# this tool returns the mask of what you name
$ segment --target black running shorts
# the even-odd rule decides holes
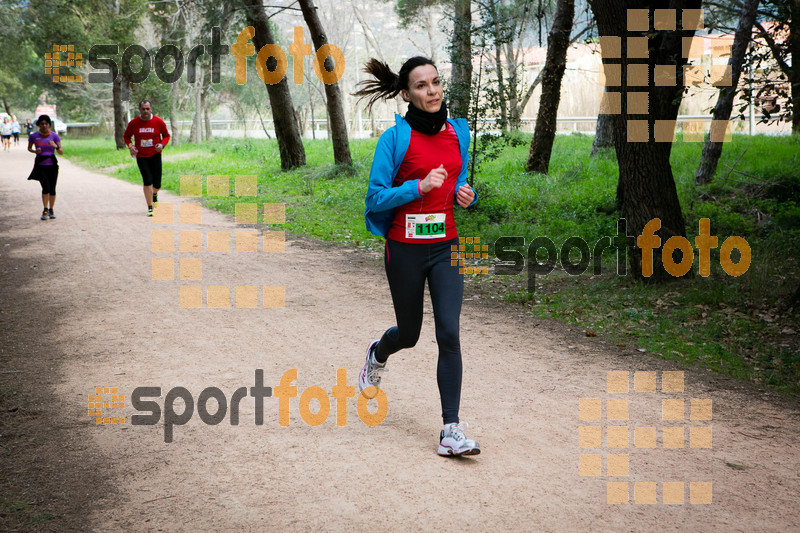
[[[148,186],[152,186],[157,189],[161,188],[162,169],[161,154],[158,153],[150,157],[137,157],[137,162],[143,181],[143,185]]]

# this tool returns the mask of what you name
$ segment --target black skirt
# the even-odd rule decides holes
[[[47,181],[49,176],[53,173],[52,169],[55,168],[57,173],[58,163],[55,153],[51,155],[37,155],[34,162],[34,166],[32,171],[27,179],[29,180],[42,181]],[[54,165],[42,165],[40,164],[47,159],[52,159]]]

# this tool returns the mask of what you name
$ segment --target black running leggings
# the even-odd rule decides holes
[[[58,165],[40,165],[39,167],[41,176],[40,183],[43,195],[56,195],[56,185],[58,177],[59,168]]]
[[[438,350],[437,381],[441,400],[443,424],[458,423],[462,375],[462,362],[459,335],[459,321],[463,295],[463,274],[459,274],[458,267],[451,265],[451,246],[459,244],[457,238],[449,241],[431,244],[413,244],[387,240],[385,251],[385,267],[395,311],[397,326],[389,329],[384,333],[377,347],[376,358],[379,362],[385,362],[388,356],[404,348],[413,347],[417,343],[422,325],[424,286],[427,279],[432,302]]]

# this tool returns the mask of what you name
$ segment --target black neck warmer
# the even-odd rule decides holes
[[[439,132],[444,124],[448,116],[446,104],[443,99],[441,105],[439,112],[431,113],[423,111],[417,108],[410,101],[408,104],[408,110],[405,119],[413,130],[429,135],[433,135]]]

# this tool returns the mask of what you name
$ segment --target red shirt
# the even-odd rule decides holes
[[[150,121],[143,121],[139,115],[131,120],[126,129],[124,135],[124,141],[126,145],[130,145],[131,137],[135,137],[135,145],[138,151],[137,157],[150,157],[158,153],[155,148],[156,143],[166,147],[170,137],[166,125],[162,119],[152,114]]]
[[[424,179],[431,170],[443,165],[448,174],[441,188],[432,189],[420,198],[395,208],[394,218],[386,238],[401,242],[412,243],[433,243],[442,242],[458,237],[453,212],[456,183],[462,167],[459,142],[452,125],[447,123],[446,129],[434,135],[426,135],[412,129],[410,143],[393,184],[397,186],[408,180]],[[434,238],[409,237],[408,232],[413,230],[412,226],[418,223],[433,222],[433,217],[419,217],[419,215],[434,215],[445,214],[445,232],[443,236]],[[417,215],[416,219],[407,219],[405,215]],[[429,230],[429,226],[420,232],[424,236]],[[418,225],[417,234],[422,229]],[[432,226],[435,234],[437,226]]]

